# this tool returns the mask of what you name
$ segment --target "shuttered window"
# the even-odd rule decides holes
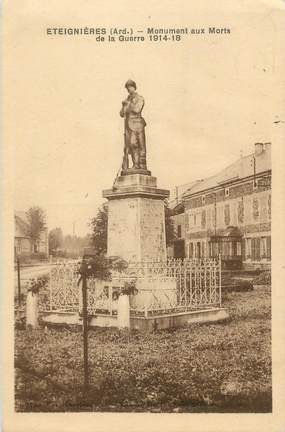
[[[271,260],[271,238],[269,235],[266,239],[267,253],[266,253],[268,261],[269,260]]]
[[[260,260],[260,238],[253,238],[251,239],[252,255],[252,260]]]

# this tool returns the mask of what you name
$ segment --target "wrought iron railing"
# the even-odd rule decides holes
[[[184,312],[204,308],[210,308],[221,306],[221,259],[208,259],[182,260],[171,259],[166,262],[149,262],[129,263],[128,268],[122,272],[113,272],[111,281],[103,281],[91,277],[87,279],[88,297],[88,310],[90,314],[101,314],[116,315],[118,297],[126,284],[131,282],[136,288],[136,292],[130,296],[131,314],[144,317],[165,314]],[[49,302],[45,310],[68,312],[80,312],[82,308],[81,290],[78,284],[79,278],[79,263],[69,263],[54,265],[50,271]]]

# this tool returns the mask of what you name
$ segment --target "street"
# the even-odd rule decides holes
[[[28,280],[47,274],[53,264],[49,263],[43,263],[45,264],[32,265],[34,266],[28,265],[22,266],[20,267],[21,289],[21,293],[25,292],[25,285]],[[14,272],[15,290],[17,293],[18,285],[17,267]]]

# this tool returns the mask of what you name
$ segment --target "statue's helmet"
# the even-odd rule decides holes
[[[136,83],[132,80],[130,79],[126,82],[125,87],[126,89],[131,86],[135,88],[135,89],[137,88]]]

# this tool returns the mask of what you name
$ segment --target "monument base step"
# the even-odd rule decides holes
[[[211,309],[196,310],[189,312],[177,312],[172,314],[144,317],[130,316],[130,323],[131,329],[148,332],[151,331],[171,328],[175,328],[196,323],[207,323],[225,320],[225,319],[229,318],[229,312],[224,308],[215,308]],[[50,311],[52,312],[43,312],[42,317],[42,322],[48,324],[53,324],[82,325],[82,320],[80,318],[78,313],[72,312]],[[117,327],[118,323],[117,316],[98,314],[89,318],[89,327]]]
[[[130,168],[123,170],[122,168],[121,175],[122,176],[123,176],[135,174],[139,174],[151,176],[151,171],[142,169]]]

